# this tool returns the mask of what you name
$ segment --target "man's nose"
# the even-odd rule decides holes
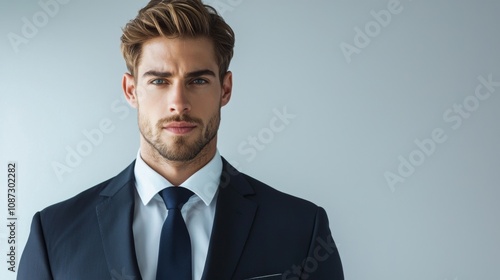
[[[170,113],[179,114],[183,114],[189,112],[191,109],[191,107],[188,96],[187,97],[188,93],[185,87],[185,86],[180,83],[176,83],[178,84],[173,85],[171,92],[167,95],[169,95],[169,111]]]

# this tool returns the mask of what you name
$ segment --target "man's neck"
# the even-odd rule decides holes
[[[216,138],[213,138],[200,152],[195,158],[189,161],[171,161],[163,157],[153,148],[147,145],[141,144],[141,148],[140,155],[145,163],[175,186],[179,186],[195,173],[212,160],[216,152]]]

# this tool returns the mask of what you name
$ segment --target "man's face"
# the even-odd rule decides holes
[[[232,81],[231,73],[227,73],[221,85],[213,44],[208,38],[193,38],[171,39],[159,37],[147,41],[143,44],[141,58],[134,78],[126,73],[123,83],[126,97],[130,104],[138,109],[138,119],[141,136],[141,151],[150,153],[154,156],[160,156],[169,161],[185,162],[195,159],[199,153],[208,149],[215,151],[217,130],[220,122],[220,108],[230,100]]]

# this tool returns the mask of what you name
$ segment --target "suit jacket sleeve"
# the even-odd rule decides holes
[[[304,261],[302,269],[303,271],[300,279],[317,280],[344,280],[343,270],[340,257],[329,227],[329,223],[327,215],[324,209],[318,206],[312,238],[309,249],[308,257]]]
[[[41,280],[52,280],[53,278],[51,274],[47,251],[45,240],[40,217],[40,212],[37,212],[34,216],[32,221],[30,234],[22,255],[19,266],[17,277],[18,280],[30,280],[34,279]]]

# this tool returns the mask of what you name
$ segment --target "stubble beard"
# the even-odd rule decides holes
[[[181,162],[188,162],[194,160],[216,136],[220,123],[220,106],[219,109],[212,115],[205,128],[202,120],[188,115],[179,115],[162,119],[158,121],[156,125],[151,124],[147,118],[140,113],[142,112],[138,109],[139,131],[147,143],[166,161]],[[171,136],[168,144],[162,140],[163,126],[167,123],[173,121],[179,122],[182,121],[189,122],[197,124],[197,128],[201,128],[202,132],[194,141],[190,141],[186,136]]]

